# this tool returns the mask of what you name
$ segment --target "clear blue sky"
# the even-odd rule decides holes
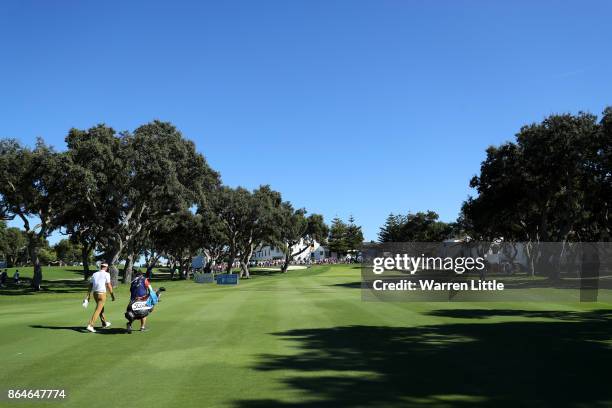
[[[103,121],[119,130],[130,130],[154,118],[172,122],[193,141],[228,185],[252,187],[268,183],[296,205],[324,214],[326,218],[355,216],[369,239],[373,239],[388,213],[433,209],[445,220],[455,220],[462,202],[470,192],[467,182],[478,170],[487,146],[511,139],[521,125],[541,120],[549,113],[587,111],[599,114],[612,101],[611,2],[570,1],[335,1],[331,0],[170,2],[16,1],[0,2],[0,137],[15,137],[30,145],[39,135],[61,150],[69,127],[86,128]]]

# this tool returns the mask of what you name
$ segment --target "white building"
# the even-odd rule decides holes
[[[315,241],[314,244],[309,246],[301,239],[300,243],[295,245],[291,248],[293,253],[298,252],[305,248],[306,248],[303,252],[293,258],[294,261],[305,261],[309,260],[314,261],[318,261],[324,259],[329,256],[329,252],[326,248]],[[282,250],[278,247],[265,245],[267,246],[261,246],[255,249],[251,258],[252,261],[284,260],[285,256]]]
[[[293,261],[319,261],[329,257],[330,255],[329,250],[315,241],[314,245],[309,246],[308,248],[298,255],[293,258]],[[257,247],[254,251],[251,260],[260,262],[265,261],[280,260],[284,260],[285,256],[281,249],[275,246],[270,246],[269,245]],[[203,268],[206,262],[206,258],[204,254],[192,257],[192,262],[191,267],[195,269],[199,269]],[[300,243],[292,247],[292,253],[298,252],[307,246],[302,240]]]

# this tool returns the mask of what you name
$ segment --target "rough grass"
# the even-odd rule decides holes
[[[45,268],[45,278],[58,280],[42,284],[47,290],[39,294],[16,288],[5,289],[0,297],[0,388],[66,388],[69,397],[62,403],[19,402],[18,407],[50,405],[76,407],[140,406],[223,407],[272,407],[539,406],[608,406],[612,403],[609,370],[612,365],[612,304],[600,303],[399,303],[363,302],[358,288],[359,268],[342,264],[292,271],[283,275],[270,271],[234,286],[201,285],[183,281],[167,282],[165,274],[158,274],[154,286],[164,285],[168,290],[150,320],[150,332],[123,334],[123,313],[127,300],[127,286],[118,289],[118,301],[108,304],[107,313],[114,326],[95,335],[81,331],[93,308],[81,308],[84,286],[74,268]],[[0,406],[10,404],[0,395]]]

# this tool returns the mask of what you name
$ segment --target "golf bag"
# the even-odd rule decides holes
[[[150,314],[153,309],[155,305],[159,300],[162,292],[166,290],[164,287],[161,287],[155,292],[150,293],[146,299],[142,300],[131,300],[127,307],[126,311],[125,316],[129,323],[130,324],[135,320],[144,318]]]

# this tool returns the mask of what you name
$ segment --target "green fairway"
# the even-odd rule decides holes
[[[237,286],[200,285],[185,281],[153,281],[156,288],[162,285],[168,289],[149,321],[150,332],[125,334],[123,313],[129,296],[126,284],[119,289],[116,303],[107,303],[107,314],[114,326],[94,334],[81,331],[93,310],[80,307],[85,290],[77,272],[50,272],[63,281],[42,284],[50,289],[46,294],[8,289],[0,297],[0,389],[66,389],[68,396],[64,402],[20,402],[14,406],[116,407],[120,406],[245,407],[446,406],[609,406],[612,402],[609,371],[612,366],[612,304],[600,303],[553,304],[541,302],[491,303],[402,303],[362,302],[359,287],[360,271],[358,266],[338,265],[291,271],[284,275],[261,271]],[[6,396],[1,396],[0,405],[7,405]]]

